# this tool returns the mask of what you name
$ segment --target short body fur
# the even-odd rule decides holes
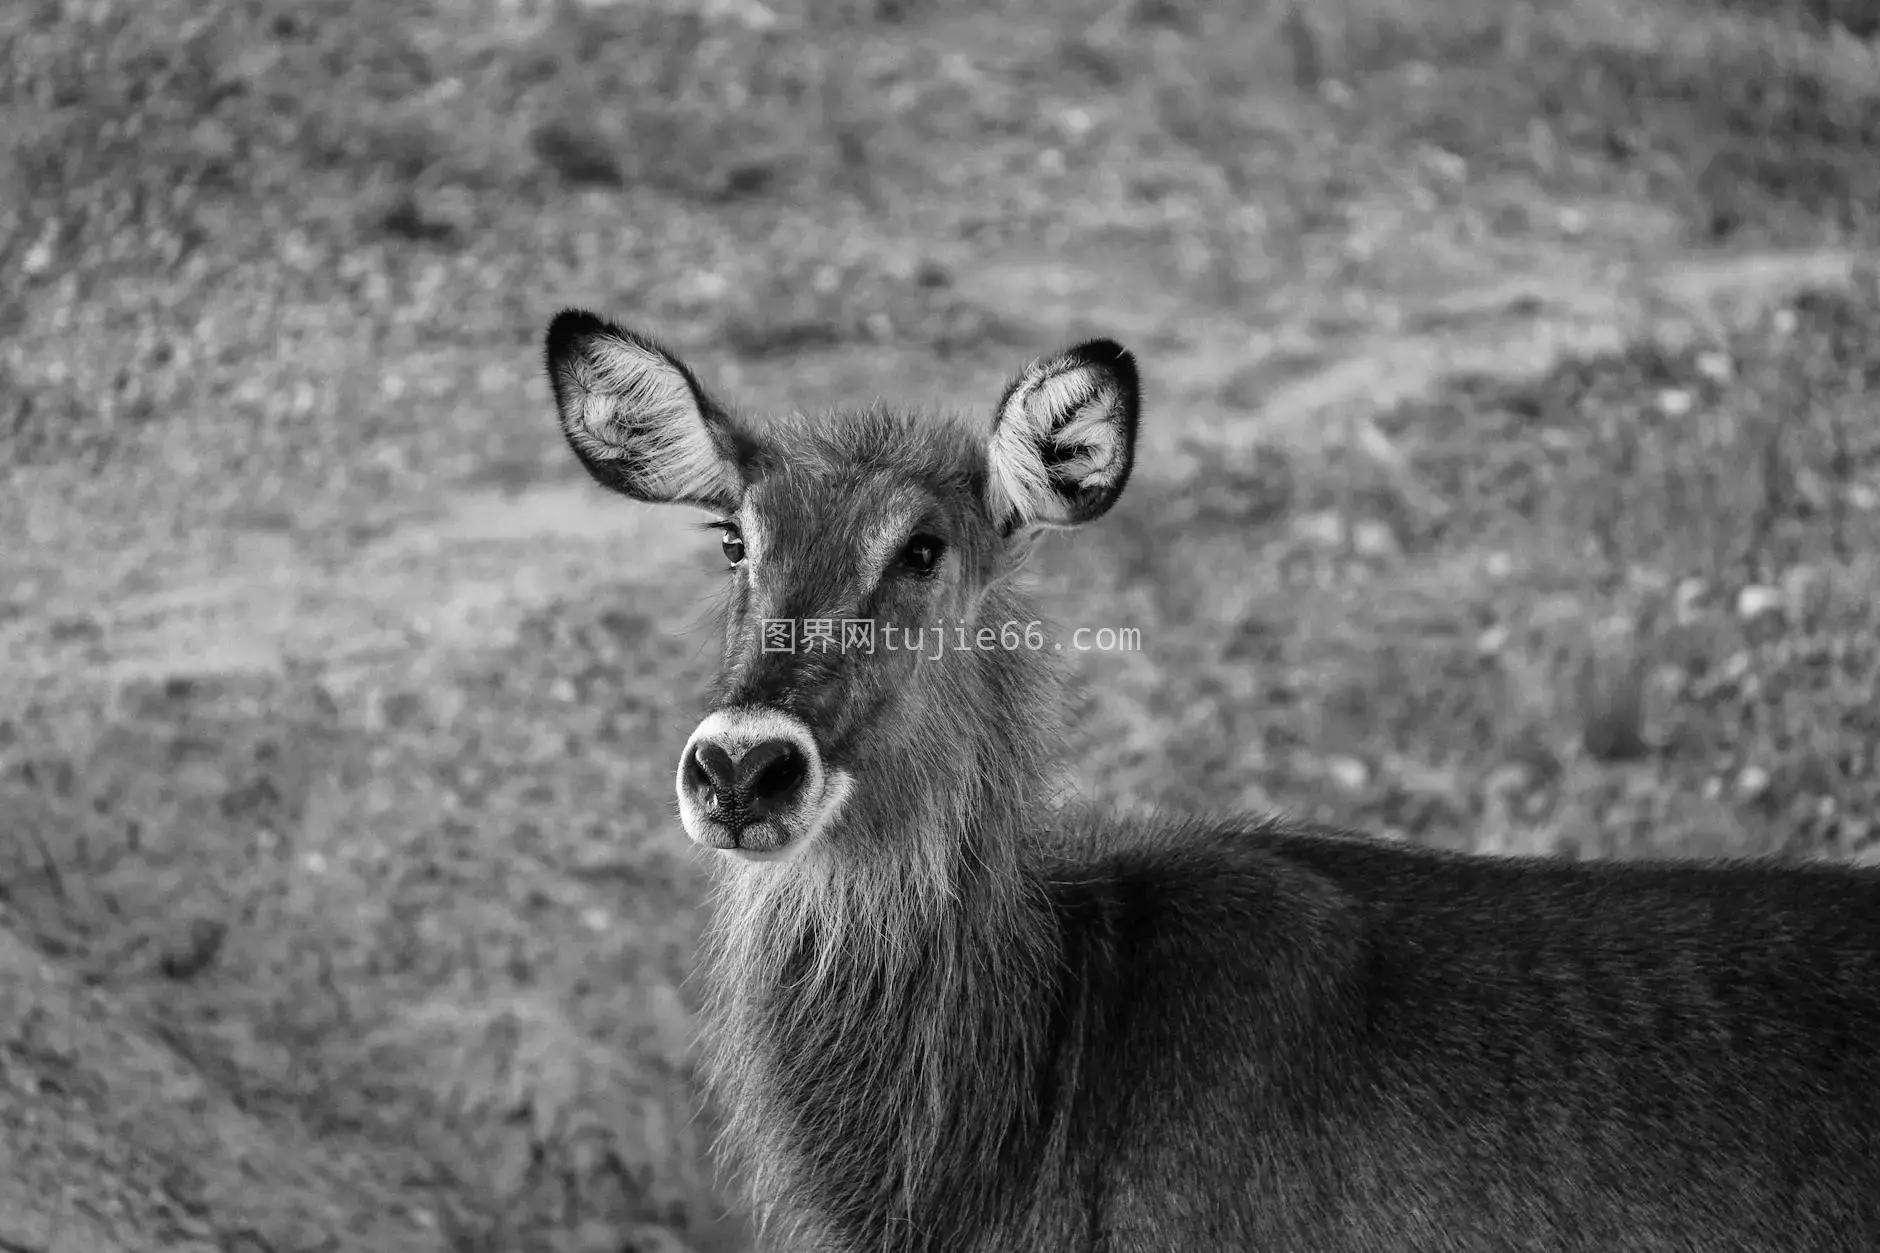
[[[1354,1253],[1859,1250],[1880,1248],[1880,873],[1747,863],[1590,863],[1452,855],[1258,818],[1126,817],[1063,806],[1051,781],[1061,726],[1049,650],[969,649],[922,663],[894,657],[766,656],[754,643],[757,616],[858,615],[889,624],[943,611],[972,627],[1033,620],[1012,576],[1028,520],[1076,526],[1104,512],[1128,472],[1137,381],[1121,349],[1098,342],[1037,364],[1006,392],[1028,427],[991,440],[969,423],[873,411],[799,419],[763,432],[702,406],[710,447],[766,450],[723,468],[741,518],[763,537],[757,570],[733,569],[714,709],[773,708],[810,730],[829,774],[854,781],[838,813],[786,861],[755,864],[713,854],[717,899],[706,955],[709,1067],[727,1123],[725,1141],[776,1248],[830,1253],[1161,1253],[1166,1250]],[[906,536],[870,528],[893,516],[948,538],[946,564],[916,578],[879,568]],[[561,328],[564,354],[612,329],[582,314]],[[648,475],[620,489],[658,500]],[[1002,473],[987,458],[1037,456]]]
[[[909,951],[890,964],[870,939],[858,940],[823,979],[800,985],[789,965],[715,963],[714,1058],[738,1136],[785,1231],[817,1233],[803,1248],[865,1251],[1254,1249],[1275,1251],[1848,1250],[1880,1248],[1880,877],[1833,868],[1502,860],[1446,854],[1256,820],[1132,822],[1088,814],[1047,841],[1082,854],[1029,852],[1010,883],[982,882],[908,936],[909,918],[874,919]],[[749,930],[736,949],[791,953],[812,941],[787,915],[728,908],[718,927]]]

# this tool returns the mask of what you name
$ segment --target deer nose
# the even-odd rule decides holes
[[[809,775],[808,760],[796,744],[787,739],[771,738],[747,746],[735,755],[722,744],[708,739],[693,744],[685,766],[685,781],[709,814],[735,828],[770,815],[797,797]]]

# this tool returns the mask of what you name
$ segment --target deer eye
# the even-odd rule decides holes
[[[734,566],[742,563],[745,557],[745,545],[741,534],[735,524],[728,522],[720,524],[722,535],[721,547],[725,558]]]
[[[932,573],[945,550],[945,543],[937,537],[924,534],[916,534],[910,538],[899,556],[899,563],[902,568],[914,574],[924,576]]]

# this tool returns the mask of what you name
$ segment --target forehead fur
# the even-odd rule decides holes
[[[977,498],[986,477],[985,432],[958,416],[903,412],[880,406],[864,409],[778,417],[765,425],[766,442],[776,451],[756,479],[756,496],[768,506],[814,503],[805,498],[839,482],[846,491],[871,488],[898,494],[897,489],[918,488],[945,502]]]

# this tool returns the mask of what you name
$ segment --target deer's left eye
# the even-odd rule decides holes
[[[918,575],[929,575],[936,568],[945,550],[945,542],[931,535],[915,534],[905,545],[899,557],[899,565],[908,572]]]

